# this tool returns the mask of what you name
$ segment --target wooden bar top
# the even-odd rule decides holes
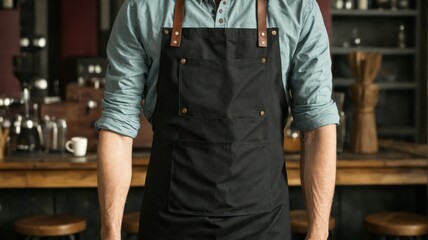
[[[75,158],[68,154],[62,155],[49,155],[38,154],[34,155],[25,155],[8,157],[0,162],[0,188],[41,188],[96,187],[96,155],[91,155],[81,158]],[[374,154],[360,154],[344,153],[338,154],[337,169],[337,185],[418,185],[427,183],[427,173],[428,159],[419,155],[397,151],[384,150]],[[144,186],[147,168],[149,161],[150,154],[147,150],[147,152],[135,153],[133,157],[133,169],[132,186]],[[299,154],[285,154],[286,165],[289,184],[291,186],[300,186],[299,163]]]

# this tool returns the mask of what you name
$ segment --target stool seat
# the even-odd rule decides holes
[[[371,214],[365,217],[364,222],[365,227],[368,231],[379,235],[398,236],[420,236],[428,234],[428,226],[427,217],[419,214],[402,212],[379,212],[377,213]]]
[[[82,218],[72,216],[62,215],[49,215],[45,216],[36,216],[22,219],[15,221],[15,231],[20,234],[29,236],[33,236],[50,237],[72,235],[81,232],[86,229],[86,220]]]
[[[303,234],[306,234],[308,230],[308,225],[307,214],[306,210],[292,210],[291,212],[290,210],[291,224],[291,228],[292,232]],[[335,218],[331,216],[330,215],[329,224],[329,231],[332,231],[335,227]]]
[[[139,230],[139,226],[140,214],[139,212],[133,212],[135,213],[131,213],[125,214],[125,215],[123,219],[123,227],[127,233],[132,234],[138,234]]]

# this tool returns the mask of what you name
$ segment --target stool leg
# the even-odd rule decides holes
[[[76,234],[75,235],[75,239],[78,240],[83,240],[82,234],[84,233],[81,232]]]
[[[131,240],[136,239],[135,236],[137,235],[126,233],[126,240]]]
[[[333,229],[332,231],[329,231],[329,233],[328,240],[334,240],[335,239],[335,235],[334,237],[335,233]]]

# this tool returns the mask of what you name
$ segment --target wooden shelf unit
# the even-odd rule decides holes
[[[424,79],[421,78],[421,18],[423,11],[426,11],[426,4],[421,0],[415,0],[412,4],[410,9],[389,10],[385,9],[351,10],[337,10],[332,8],[331,12],[332,20],[332,39],[331,48],[333,63],[333,84],[335,91],[345,92],[345,111],[347,118],[347,129],[349,134],[352,121],[352,104],[350,94],[350,87],[354,82],[352,71],[348,63],[348,54],[353,51],[379,52],[383,54],[383,62],[379,75],[375,81],[379,86],[381,91],[376,111],[378,131],[379,138],[391,138],[419,142],[422,137],[422,115],[427,113],[420,111],[422,102],[421,93]],[[398,34],[400,25],[404,25],[406,34],[406,48],[398,48]],[[357,47],[351,45],[353,29],[357,29],[361,44]]]

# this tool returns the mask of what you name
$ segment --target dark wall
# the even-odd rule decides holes
[[[98,0],[75,0],[71,1],[67,0],[62,0],[60,8],[61,16],[61,24],[60,33],[61,37],[60,50],[60,59],[61,63],[60,70],[61,86],[62,92],[64,95],[66,85],[71,82],[76,82],[76,68],[75,61],[76,57],[89,56],[98,56],[98,36],[99,32],[98,9]]]
[[[331,12],[332,0],[317,0],[318,3],[320,7],[321,11],[323,15],[324,22],[326,26],[329,36],[331,36]]]
[[[12,55],[18,55],[20,50],[19,45],[20,28],[19,21],[19,10],[0,10],[0,66],[0,96],[3,95],[18,97],[20,92],[20,88],[18,80],[15,77],[12,72],[13,67],[12,64]]]

